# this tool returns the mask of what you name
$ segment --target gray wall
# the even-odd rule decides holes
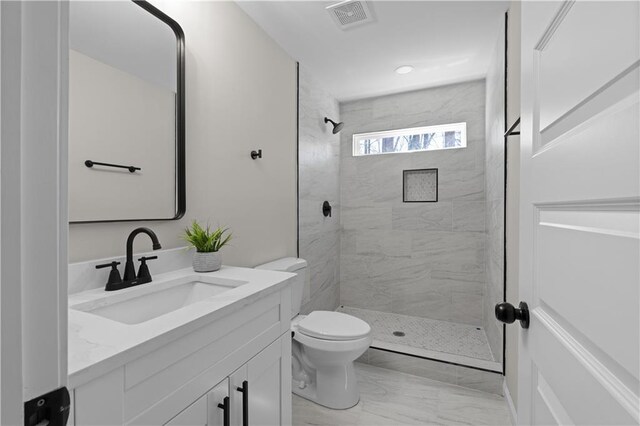
[[[485,271],[485,187],[484,178],[485,156],[485,81],[474,81],[465,83],[345,103],[341,105],[340,115],[346,126],[341,133],[341,198],[342,230],[340,264],[340,303],[348,306],[481,325]],[[468,148],[407,154],[389,154],[366,157],[352,157],[352,134],[357,133],[450,123],[467,121]],[[402,169],[439,168],[439,201],[435,203],[406,204],[402,202]]]
[[[339,198],[340,150],[340,137],[331,133],[332,126],[324,123],[324,116],[339,121],[339,109],[337,101],[327,92],[322,89],[304,66],[300,66],[299,96],[299,230],[300,256],[308,261],[310,276],[310,294],[306,294],[303,301],[302,314],[316,310],[333,310],[338,307],[339,299],[340,202]],[[329,201],[333,208],[332,216],[325,218],[322,213],[322,205],[325,200]]]
[[[233,2],[167,2],[158,5],[179,23],[186,34],[186,149],[187,209],[184,218],[180,221],[89,224],[71,225],[69,231],[69,260],[73,262],[122,255],[128,233],[137,226],[149,226],[156,231],[164,248],[184,246],[180,233],[194,219],[230,227],[234,235],[231,245],[222,250],[224,264],[250,267],[281,257],[296,256],[296,64],[266,33]],[[149,251],[150,240],[141,238],[136,243],[136,251]],[[248,156],[252,149],[262,148],[264,158],[255,162]]]
[[[486,83],[486,195],[487,202],[486,227],[486,283],[484,303],[484,326],[494,358],[497,362],[502,360],[502,340],[503,326],[494,317],[494,306],[503,300],[504,266],[504,134],[505,129],[504,110],[504,26],[502,26],[494,50],[490,67],[488,71]]]

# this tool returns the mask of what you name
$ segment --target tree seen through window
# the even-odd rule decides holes
[[[403,153],[436,150],[466,147],[466,123],[456,123],[452,124],[406,129],[394,130],[372,133],[353,135],[353,152],[354,156],[395,153]]]

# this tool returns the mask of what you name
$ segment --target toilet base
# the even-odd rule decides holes
[[[296,380],[292,380],[292,392],[297,395],[318,404],[331,409],[347,409],[357,405],[360,399],[359,389],[353,363],[353,361],[345,366],[325,366],[315,371],[315,380],[310,383],[305,383],[304,389],[299,386],[300,382]]]

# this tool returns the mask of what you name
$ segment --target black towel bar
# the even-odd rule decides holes
[[[134,173],[137,171],[141,170],[141,168],[133,166],[129,166],[113,164],[109,163],[97,162],[90,160],[86,160],[85,162],[85,166],[89,168],[91,168],[95,165],[110,167],[128,169],[130,173]]]

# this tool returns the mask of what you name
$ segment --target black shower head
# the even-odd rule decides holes
[[[334,121],[326,117],[324,119],[325,124],[326,123],[332,123],[333,127],[332,133],[335,134],[336,134],[341,131],[344,125],[344,123],[342,122],[337,123]]]

